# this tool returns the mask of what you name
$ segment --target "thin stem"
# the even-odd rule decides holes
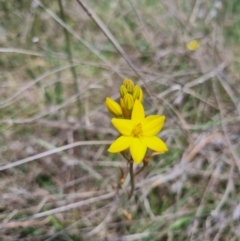
[[[131,186],[131,190],[129,194],[128,199],[130,200],[133,194],[135,185],[134,184],[134,178],[133,165],[133,161],[131,161],[130,164],[130,172]]]
[[[81,115],[83,111],[82,110],[82,106],[79,93],[81,93],[80,92],[77,80],[77,74],[74,66],[71,68],[70,69],[73,77],[74,89],[76,94],[78,94],[77,100],[78,112],[78,116],[79,122],[81,119]],[[69,33],[66,28],[63,28],[65,37],[66,46],[66,50],[68,57],[69,63],[72,64],[73,64],[72,56],[71,45],[70,40]],[[62,3],[62,0],[58,0],[58,4],[59,4],[61,18],[63,22],[67,22],[66,21],[64,10]],[[79,133],[82,134],[83,137],[85,137],[85,133],[83,128],[82,130],[79,126]]]
[[[119,182],[120,188],[121,186],[124,182],[124,172],[122,168],[120,167],[119,166],[120,172]]]
[[[139,70],[133,63],[127,54],[116,39],[99,17],[86,5],[85,1],[81,0],[76,0],[83,9],[92,20],[93,20],[103,33],[113,45],[120,54],[130,67],[136,74],[140,79],[141,77],[140,73],[139,75]]]
[[[147,165],[145,164],[133,175],[136,176],[141,172],[142,172]]]
[[[154,152],[146,156],[144,160],[143,161],[143,166],[133,175],[136,176],[137,175],[144,170],[144,169],[149,163],[150,158],[156,155],[162,154],[158,152]]]
[[[128,159],[126,155],[125,151],[123,151],[119,153],[124,157],[124,159],[128,162],[132,161]]]

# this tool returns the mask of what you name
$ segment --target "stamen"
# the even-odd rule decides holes
[[[135,137],[140,137],[140,136],[142,132],[142,127],[140,123],[138,124],[134,127],[132,131],[132,135]]]

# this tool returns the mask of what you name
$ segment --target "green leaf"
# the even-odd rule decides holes
[[[171,230],[176,230],[184,228],[191,222],[192,218],[193,217],[185,217],[181,218],[174,222],[169,228]]]

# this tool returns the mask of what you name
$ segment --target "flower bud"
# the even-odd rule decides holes
[[[136,100],[137,99],[141,102],[142,102],[143,96],[143,92],[140,86],[139,85],[135,85],[133,92],[133,99]]]
[[[120,97],[120,106],[122,110],[125,108],[124,102],[122,97],[121,99]]]
[[[127,93],[124,97],[123,99],[124,101],[124,105],[126,108],[126,109],[130,111],[131,110],[132,110],[134,103],[134,101],[133,96]]]
[[[120,98],[120,104],[124,118],[129,119],[130,117],[129,110],[128,112],[125,106],[123,98]]]
[[[106,107],[110,113],[116,117],[121,117],[122,115],[122,110],[119,104],[115,101],[108,97],[107,96],[105,103]]]
[[[126,88],[128,92],[128,93],[132,93],[133,92],[134,84],[132,80],[130,79],[124,79],[123,84]]]
[[[125,78],[123,81],[123,85],[125,85],[125,86],[129,84],[130,84],[134,85],[133,81],[131,79]]]
[[[125,97],[123,96],[128,93],[126,86],[122,85],[120,87],[120,93],[121,97]]]

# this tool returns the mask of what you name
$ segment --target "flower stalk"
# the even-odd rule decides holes
[[[114,117],[111,122],[121,135],[110,145],[108,151],[112,153],[121,153],[129,165],[129,171],[131,183],[131,190],[128,196],[129,200],[132,196],[134,191],[134,177],[138,174],[148,165],[150,158],[168,151],[166,144],[157,136],[163,127],[165,120],[165,116],[161,115],[155,115],[145,116],[145,112],[143,104],[143,93],[142,89],[139,85],[135,85],[131,79],[124,79],[122,84],[119,89],[120,97],[119,104],[115,101],[107,97],[106,100],[106,106],[108,110]],[[134,164],[138,165],[142,163],[144,165],[134,174],[133,166]],[[154,152],[146,156],[147,149],[153,150]],[[122,170],[121,179],[119,180],[124,180],[124,174]],[[121,184],[124,181],[120,181]]]
[[[130,164],[130,169],[129,167],[130,171],[129,169],[130,175],[131,189],[130,194],[129,192],[128,199],[130,200],[133,194],[135,185],[134,180],[134,176],[133,165],[133,161],[131,161]]]

